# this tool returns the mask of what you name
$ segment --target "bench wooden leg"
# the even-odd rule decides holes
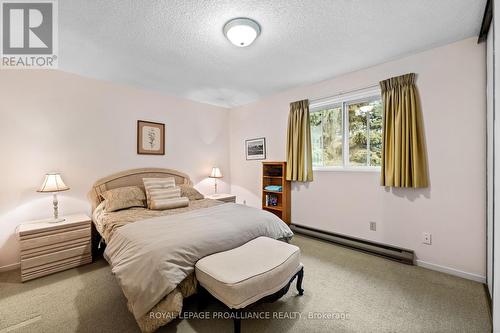
[[[234,333],[240,333],[241,331],[241,318],[237,317],[238,318],[234,318],[233,323],[234,321]]]
[[[296,287],[299,293],[299,295],[303,295],[304,291],[303,287],[302,289],[302,284],[304,273],[304,268],[302,267],[300,271],[298,273],[297,278],[297,282]]]

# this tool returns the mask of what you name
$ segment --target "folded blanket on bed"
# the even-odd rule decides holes
[[[274,185],[270,185],[265,187],[265,190],[270,191],[278,192],[282,192],[282,186]]]
[[[272,213],[243,205],[230,203],[171,216],[163,216],[149,219],[126,225],[116,230],[105,251],[105,257],[112,267],[112,272],[116,275],[136,319],[144,315],[150,310],[165,296],[174,290],[181,281],[194,271],[194,265],[200,259],[206,256],[238,247],[259,236],[267,236],[275,239],[290,238],[294,235],[289,227]]]

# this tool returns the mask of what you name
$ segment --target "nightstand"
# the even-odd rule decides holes
[[[64,217],[66,221],[54,223],[50,223],[43,220],[33,221],[23,224],[18,227],[18,233],[20,242],[21,266],[21,278],[23,282],[29,280],[92,262],[91,247],[91,220],[86,214],[79,214]]]
[[[229,194],[225,193],[216,193],[218,194],[214,194],[205,196],[205,198],[221,201],[226,202],[230,202],[235,203],[236,201],[236,196],[234,195]]]

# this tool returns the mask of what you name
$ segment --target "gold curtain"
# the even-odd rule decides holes
[[[290,110],[288,122],[287,141],[287,166],[286,179],[291,181],[308,182],[313,181],[312,161],[311,140],[309,110],[309,100],[302,100],[290,104]]]
[[[384,111],[383,128],[384,132],[383,139],[381,181],[381,186],[419,188],[428,186],[427,160],[424,138],[422,118],[417,89],[415,83],[415,74],[412,73],[388,79],[380,82]]]

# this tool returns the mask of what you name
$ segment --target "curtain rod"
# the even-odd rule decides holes
[[[380,87],[380,84],[378,83],[374,84],[371,84],[371,85],[353,89],[345,91],[340,91],[327,96],[320,97],[312,99],[310,99],[310,102],[318,102],[325,99],[330,99],[335,97],[344,95],[359,91],[366,90],[373,88]]]

